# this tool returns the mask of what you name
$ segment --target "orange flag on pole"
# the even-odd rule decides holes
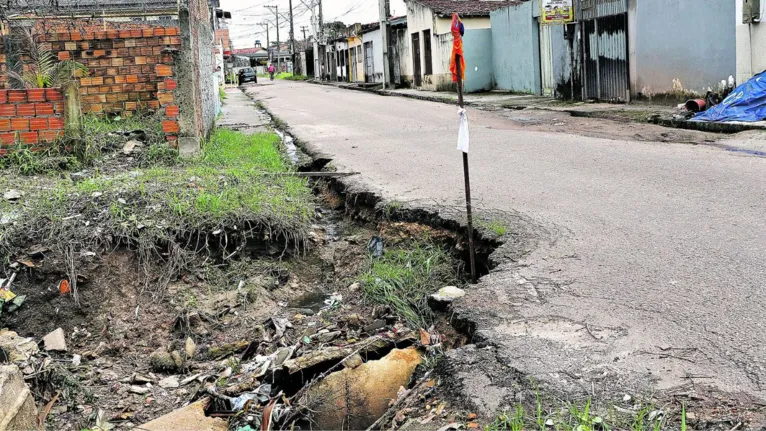
[[[451,32],[453,36],[453,46],[450,64],[450,69],[454,82],[458,82],[456,59],[456,55],[460,55],[460,63],[461,80],[465,80],[465,63],[463,51],[463,44],[462,37],[464,34],[464,26],[457,13],[452,15]]]

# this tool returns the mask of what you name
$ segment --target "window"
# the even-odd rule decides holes
[[[357,46],[357,59],[358,63],[362,63],[363,59],[362,48],[361,44],[360,46]]]
[[[432,63],[431,44],[431,30],[424,30],[423,33],[424,55],[424,59],[425,75],[432,75],[433,73]]]

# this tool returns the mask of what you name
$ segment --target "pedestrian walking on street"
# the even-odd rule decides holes
[[[271,81],[273,81],[274,80],[275,68],[273,63],[271,63],[268,68],[268,69],[270,76]]]

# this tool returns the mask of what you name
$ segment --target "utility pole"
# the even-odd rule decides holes
[[[293,69],[293,73],[295,73],[296,68],[295,41],[294,28],[293,13],[293,9],[292,0],[289,0],[289,5],[290,11],[289,15],[290,21],[290,33],[291,49],[292,53],[291,53]]]
[[[266,31],[267,45],[267,52],[269,56],[269,62],[272,62],[271,52],[270,47],[269,28],[269,23],[267,22],[263,22],[259,24],[265,27]]]
[[[394,89],[391,65],[389,54],[390,28],[388,21],[388,17],[390,16],[390,5],[389,0],[379,0],[380,24],[382,41],[383,57],[383,89]]]
[[[318,13],[319,33],[319,40],[320,44],[324,44],[325,43],[324,34],[323,8],[322,4],[322,0],[318,0],[318,9],[319,9]],[[325,62],[324,55],[325,49],[322,49],[321,45],[320,45],[319,49],[322,59],[320,63],[320,79],[323,78],[322,72],[322,68]]]
[[[281,49],[280,45],[279,28],[279,17],[278,6],[265,6],[265,8],[269,9],[274,11],[276,19],[276,34],[277,38],[276,42],[277,48],[277,73],[281,72],[279,67],[280,61],[280,53]]]
[[[304,42],[307,41],[306,33],[308,29],[308,27],[306,26],[301,26],[301,30],[303,34],[303,38]]]

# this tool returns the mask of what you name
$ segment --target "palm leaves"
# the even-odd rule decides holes
[[[10,85],[15,88],[39,88],[60,87],[74,79],[76,74],[87,75],[87,66],[72,60],[58,61],[48,45],[36,42],[30,30],[25,29],[20,32],[23,38],[20,51],[20,60],[16,62],[15,67],[7,72]]]

